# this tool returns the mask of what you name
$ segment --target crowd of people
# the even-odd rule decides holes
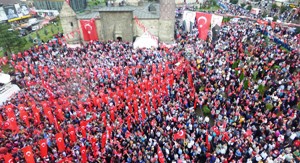
[[[132,43],[115,41],[102,42],[92,41],[79,48],[68,48],[62,40],[52,41],[12,56],[6,63],[14,67],[14,80],[23,89],[0,108],[0,160],[19,162],[28,162],[28,157],[34,155],[34,162],[138,162],[209,162],[213,163],[240,162],[300,162],[299,90],[300,82],[300,57],[298,49],[288,51],[281,49],[279,45],[267,41],[261,31],[273,32],[276,28],[269,28],[264,25],[256,25],[255,22],[241,20],[237,22],[229,22],[222,25],[217,41],[213,43],[197,39],[197,29],[186,33],[177,22],[178,33],[176,43],[171,46],[161,45],[157,48],[147,49],[133,49]],[[291,45],[297,44],[299,37],[295,39],[287,39],[286,42]],[[279,33],[285,28],[280,26]],[[32,152],[27,155],[26,150]]]

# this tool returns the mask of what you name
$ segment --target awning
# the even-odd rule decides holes
[[[20,20],[28,18],[32,17],[30,16],[32,15],[27,15],[25,16],[24,16],[12,19],[8,20],[8,22],[11,22]]]
[[[133,45],[134,49],[141,48],[150,48],[154,47],[156,48],[158,47],[158,43],[157,39],[154,38],[149,35],[150,34],[144,33],[141,37],[137,37]]]

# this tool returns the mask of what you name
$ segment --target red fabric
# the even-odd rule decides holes
[[[70,139],[72,142],[76,142],[76,138],[75,129],[73,125],[69,125],[68,127],[68,131],[70,138]]]
[[[206,40],[207,38],[208,32],[210,27],[211,19],[212,15],[210,14],[199,12],[197,12],[196,15],[196,20],[199,33],[199,38],[203,40]]]
[[[27,163],[35,163],[33,151],[32,153],[32,147],[31,146],[27,146],[23,148],[22,151],[24,155],[24,157]]]
[[[89,20],[80,20],[81,26],[82,31],[83,35],[85,41],[96,40],[98,40],[97,28],[96,27],[95,20],[93,19]]]
[[[101,148],[103,149],[105,147],[106,143],[106,132],[102,134],[101,143]]]
[[[50,123],[53,124],[54,123],[54,119],[51,109],[49,107],[45,107],[44,110],[44,112]]]
[[[5,163],[13,163],[14,162],[13,158],[11,154],[7,154],[3,156]]]
[[[158,145],[157,153],[158,151],[158,158],[160,163],[164,163],[164,156],[162,152],[160,147]]]
[[[206,141],[207,151],[210,151],[210,144],[208,140],[208,137],[209,135],[207,130],[206,135]]]
[[[127,127],[129,131],[131,127],[131,121],[129,115],[127,118]]]
[[[45,139],[41,139],[43,140],[39,140],[40,154],[41,157],[47,157],[48,148],[47,145],[47,140]]]
[[[63,135],[62,133],[58,133],[54,136],[56,137],[56,141],[58,149],[59,152],[63,152],[65,149],[65,145]]]
[[[181,130],[175,134],[174,135],[174,140],[179,139],[185,139],[186,133],[184,130]]]
[[[81,121],[80,124],[81,133],[84,138],[86,138],[86,131],[87,121]]]
[[[86,150],[85,146],[81,146],[80,148],[81,158],[81,163],[87,163],[87,157]]]

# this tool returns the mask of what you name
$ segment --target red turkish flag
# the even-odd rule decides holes
[[[206,133],[206,142],[207,150],[210,151],[210,143],[208,139],[209,133],[208,135],[208,130]]]
[[[199,38],[203,40],[206,40],[207,38],[208,32],[210,28],[211,20],[212,15],[210,14],[199,12],[197,12],[196,15],[196,20],[199,33]]]
[[[110,112],[110,119],[113,123],[115,120],[114,109],[111,109]]]
[[[24,157],[27,163],[35,163],[33,151],[32,153],[32,147],[31,146],[27,146],[23,148],[22,151],[24,155]]]
[[[14,162],[13,157],[11,154],[7,154],[3,156],[3,157],[5,161],[5,163],[13,163]]]
[[[37,123],[37,125],[41,123],[40,118],[39,110],[35,107],[32,107],[32,111],[34,115],[34,120],[36,125]]]
[[[8,128],[14,131],[18,131],[19,129],[16,119],[16,117],[14,116],[9,116],[7,120]]]
[[[47,108],[44,108],[44,113],[48,119],[51,124],[55,123],[54,122],[54,117],[50,108],[49,107],[45,107]]]
[[[81,156],[82,160],[81,158],[81,163],[87,163],[87,157],[86,150],[85,146],[81,146],[80,149]]]
[[[48,148],[47,145],[47,140],[45,139],[41,139],[43,140],[39,140],[39,144],[40,152],[41,157],[47,157]]]
[[[186,133],[184,130],[181,130],[175,134],[174,135],[174,140],[179,139],[185,139]]]
[[[98,40],[97,28],[96,27],[95,20],[93,19],[89,20],[80,20],[81,27],[83,35],[85,41],[96,40]]]
[[[158,151],[158,158],[160,163],[164,163],[164,156],[162,152],[160,147],[158,145],[157,153]]]
[[[81,133],[84,138],[86,138],[86,131],[87,121],[81,121],[80,124]]]
[[[70,139],[72,142],[76,142],[76,136],[75,129],[73,125],[69,125],[68,127],[68,131],[70,138]]]
[[[62,133],[58,133],[54,136],[56,137],[56,141],[58,149],[59,152],[63,152],[65,149],[65,145],[63,135]]]
[[[127,127],[129,131],[131,127],[131,121],[129,115],[127,118]]]
[[[56,116],[60,121],[64,121],[64,114],[61,108],[59,107],[57,107],[56,112]]]
[[[106,143],[106,133],[105,131],[102,135],[101,142],[101,148],[103,149],[105,147]]]

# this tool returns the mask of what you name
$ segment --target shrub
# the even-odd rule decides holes
[[[244,3],[242,3],[241,6],[243,8],[247,5]]]
[[[273,19],[274,23],[275,22],[278,20],[278,16],[274,16]]]
[[[249,7],[248,5],[246,9],[250,11],[252,8],[252,6],[250,4]]]
[[[207,105],[204,105],[203,108],[203,114],[206,116],[210,115],[211,111]]]
[[[267,103],[266,105],[266,109],[271,110],[273,109],[273,105],[271,103]]]
[[[248,88],[248,86],[249,82],[248,79],[246,79],[243,84],[245,90],[249,89]]]
[[[262,95],[263,96],[266,88],[264,88],[266,87],[260,84],[258,87],[258,90],[261,96]]]
[[[238,2],[238,0],[230,0],[230,3],[235,4],[239,3]]]

